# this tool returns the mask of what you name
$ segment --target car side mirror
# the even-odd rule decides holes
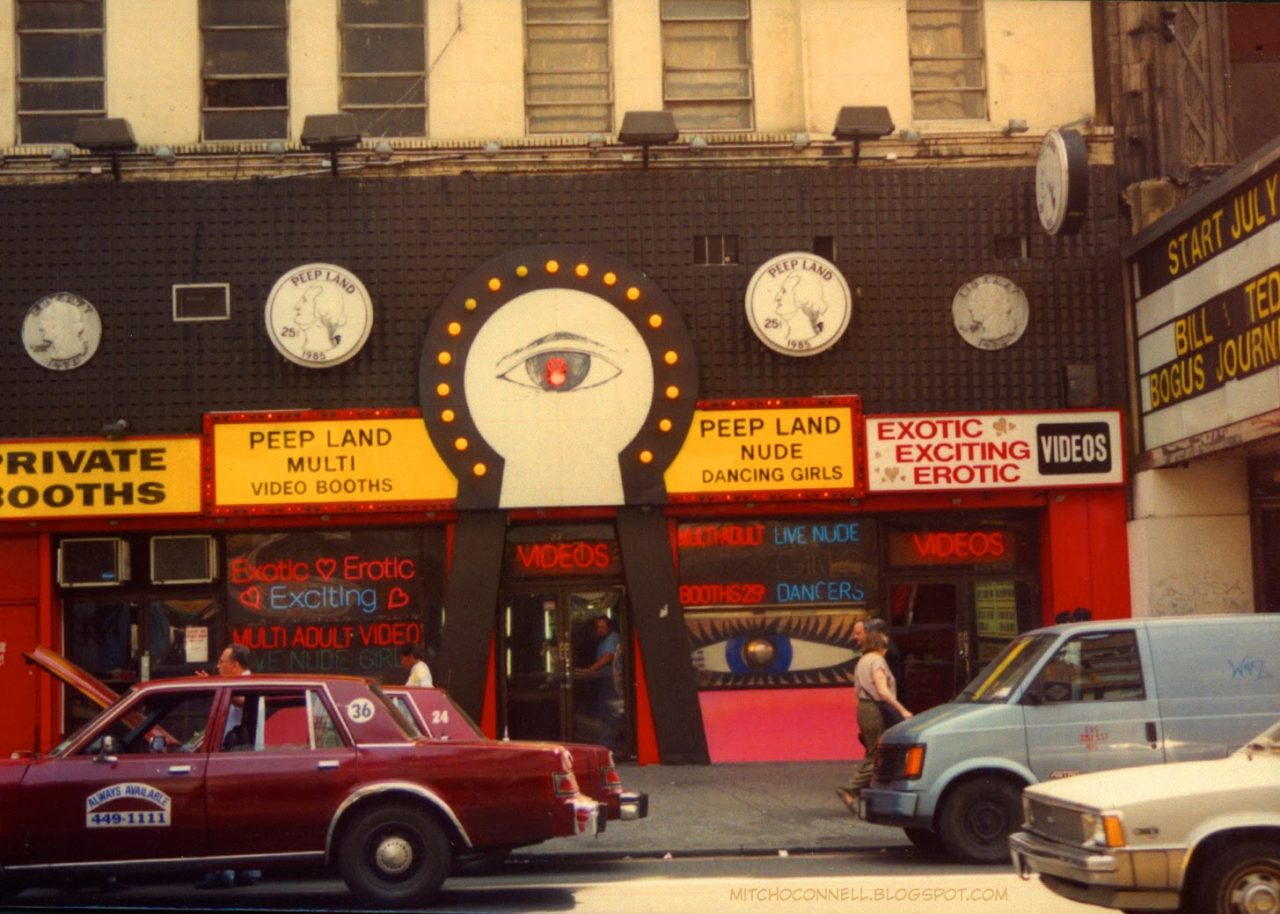
[[[116,743],[114,737],[110,735],[105,735],[101,740],[98,753],[95,757],[95,761],[100,762],[113,762],[117,761],[116,752]]]
[[[1024,693],[1021,700],[1021,704],[1032,706],[1039,706],[1044,704],[1044,696],[1038,683],[1028,688]]]

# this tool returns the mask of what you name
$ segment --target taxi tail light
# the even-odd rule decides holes
[[[903,779],[919,779],[922,775],[925,756],[925,745],[913,745],[907,748],[903,761]]]
[[[575,776],[572,771],[559,771],[552,774],[554,792],[556,796],[575,796],[578,792],[578,785]]]
[[[612,754],[610,751],[607,763],[601,767],[600,771],[602,783],[605,789],[611,791],[620,791],[622,787],[622,780],[620,775],[616,768]]]

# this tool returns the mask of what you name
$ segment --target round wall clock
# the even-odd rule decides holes
[[[1074,233],[1082,227],[1086,213],[1088,193],[1088,156],[1085,141],[1078,131],[1067,128],[1050,130],[1044,138],[1037,161],[1035,176],[1036,204],[1040,221],[1045,231],[1052,235]]]

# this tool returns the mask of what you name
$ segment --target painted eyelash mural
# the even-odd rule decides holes
[[[589,248],[547,244],[498,256],[460,281],[434,316],[421,355],[419,378],[421,408],[433,444],[459,481],[458,508],[525,507],[665,503],[664,472],[684,442],[696,406],[697,366],[694,349],[681,315],[658,286],[625,262]]]
[[[863,613],[812,613],[763,616],[749,613],[717,615],[686,615],[693,663],[699,688],[708,689],[810,685],[846,685],[852,683],[857,657],[853,637],[854,624]]]

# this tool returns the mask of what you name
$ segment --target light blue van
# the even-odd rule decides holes
[[[1223,757],[1280,719],[1280,615],[1242,614],[1060,624],[1017,636],[956,698],[889,729],[877,748],[874,781],[859,797],[859,814],[869,822],[902,827],[913,842],[970,862],[996,863],[1008,860],[1008,835],[1019,828],[1023,786],[1085,772],[1155,763]]]

